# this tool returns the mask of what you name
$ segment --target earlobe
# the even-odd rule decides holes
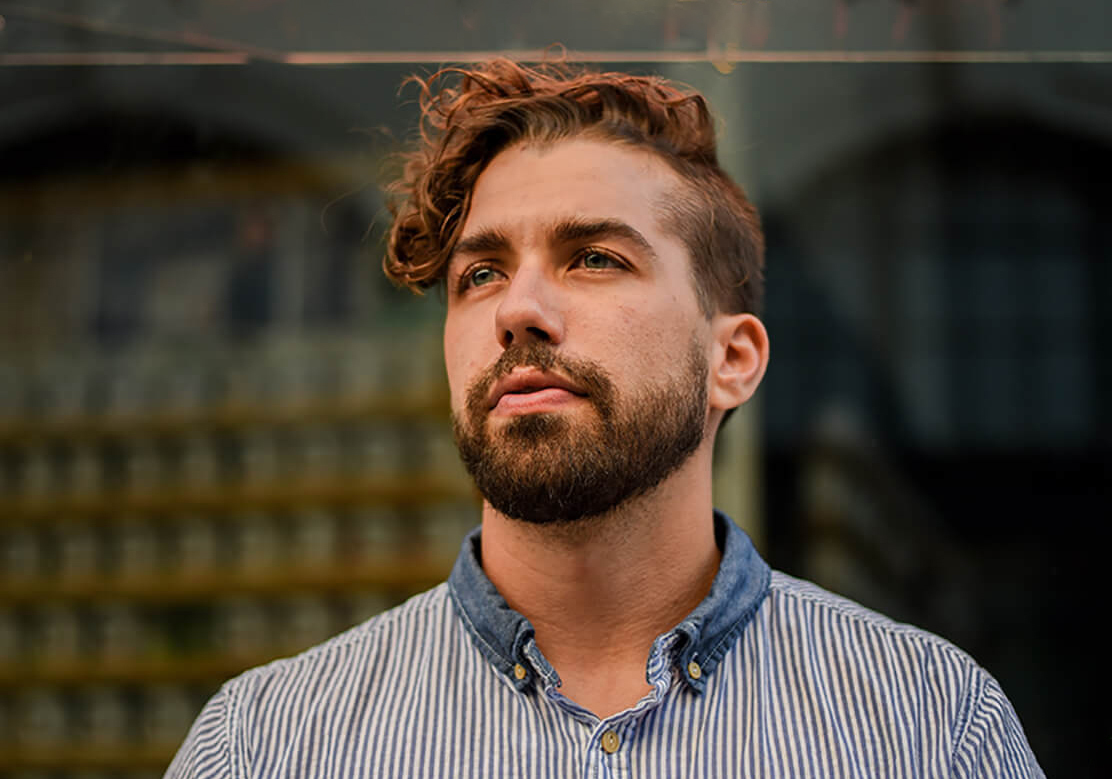
[[[718,314],[712,322],[712,335],[714,339],[714,356],[710,369],[709,404],[712,409],[728,410],[744,403],[754,394],[762,379],[769,360],[769,343],[766,329],[761,321],[753,314]]]

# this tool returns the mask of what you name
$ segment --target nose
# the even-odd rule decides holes
[[[564,336],[564,323],[553,282],[545,277],[543,271],[522,266],[518,268],[498,305],[495,322],[499,342],[504,349],[515,343],[520,344],[533,342],[560,343]]]

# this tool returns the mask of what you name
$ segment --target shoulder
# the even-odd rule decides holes
[[[892,745],[891,754],[909,753],[926,744],[934,754],[931,770],[955,776],[1042,776],[1016,715],[996,680],[968,654],[940,636],[908,624],[898,622],[814,584],[773,571],[767,597],[755,617],[747,651],[788,701],[825,701],[831,729],[867,729],[868,740]]]
[[[775,650],[807,664],[820,679],[826,674],[839,680],[847,678],[857,684],[944,700],[952,716],[958,720],[966,717],[970,699],[989,677],[971,656],[944,638],[915,626],[897,621],[811,583],[774,571],[771,578],[768,596],[759,615],[762,627]]]
[[[828,694],[878,710],[919,714],[930,712],[934,727],[944,727],[953,735],[959,735],[971,716],[979,695],[990,677],[968,654],[939,636],[909,624],[899,622],[808,582],[774,571],[766,600],[759,614],[756,640],[771,669],[791,668],[778,683],[803,695]]]
[[[304,652],[247,671],[225,683],[203,708],[167,773],[172,779],[242,776],[253,775],[259,761],[265,761],[268,753],[264,741],[287,735],[292,723],[312,722],[324,712],[349,722],[355,713],[378,696],[396,699],[407,679],[421,670],[417,658],[428,659],[458,644],[451,634],[459,631],[446,584],[441,584]]]
[[[446,583],[412,597],[405,602],[341,633],[322,643],[291,657],[283,658],[247,671],[229,682],[225,687],[249,689],[257,695],[273,688],[282,689],[292,684],[302,689],[326,689],[329,683],[346,683],[344,677],[350,677],[353,668],[364,670],[361,682],[368,682],[375,668],[381,668],[383,656],[399,656],[411,657],[430,644],[437,644],[445,631],[451,630],[453,617]]]
[[[940,653],[956,664],[977,666],[975,661],[966,653],[944,638],[910,624],[900,622],[810,582],[773,570],[766,602],[766,617],[778,623],[832,639],[841,638],[849,648],[861,642],[877,642],[890,647],[918,648],[924,651]]]

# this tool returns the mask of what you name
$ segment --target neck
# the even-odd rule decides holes
[[[713,530],[709,446],[701,447],[681,468],[650,493],[625,504],[606,515],[569,526],[530,525],[504,516],[485,504],[483,515],[482,558],[484,571],[510,606],[528,618],[535,628],[537,645],[561,676],[563,693],[602,717],[633,704],[646,692],[645,669],[653,638],[677,625],[708,593],[720,561]]]

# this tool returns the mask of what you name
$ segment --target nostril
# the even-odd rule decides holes
[[[549,334],[542,328],[534,326],[526,327],[528,333],[538,340],[546,342],[550,340]]]

